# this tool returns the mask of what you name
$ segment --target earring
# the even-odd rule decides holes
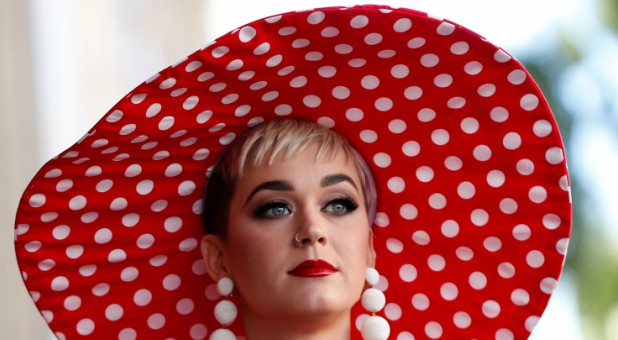
[[[387,321],[383,317],[375,315],[375,313],[383,309],[385,305],[385,297],[383,292],[373,287],[379,282],[379,272],[374,268],[367,268],[365,272],[365,277],[367,282],[371,287],[364,291],[361,298],[361,304],[371,315],[364,322],[361,328],[361,333],[364,340],[386,340],[390,334],[390,327]]]
[[[216,330],[209,337],[210,340],[236,340],[234,333],[225,327],[233,323],[238,314],[237,307],[228,299],[232,292],[234,285],[232,280],[227,277],[223,277],[217,281],[217,289],[220,295],[224,297],[224,300],[218,302],[215,307],[214,312],[216,320],[224,327]]]

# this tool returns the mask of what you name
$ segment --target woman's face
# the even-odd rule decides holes
[[[364,285],[364,271],[367,266],[373,266],[374,259],[371,235],[361,184],[351,157],[339,152],[334,159],[326,161],[316,161],[317,144],[311,146],[287,160],[277,156],[272,164],[246,168],[238,181],[236,192],[230,204],[227,242],[223,244],[223,265],[237,287],[237,295],[243,315],[250,313],[264,317],[301,315],[305,317],[326,315],[330,312],[347,313],[360,296]]]

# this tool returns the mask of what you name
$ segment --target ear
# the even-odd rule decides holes
[[[374,246],[374,237],[373,232],[371,227],[369,227],[368,246],[367,265],[367,267],[375,268],[376,260],[376,254]]]
[[[202,238],[201,245],[201,252],[207,270],[211,278],[216,282],[221,278],[229,275],[229,274],[224,262],[224,251],[225,249],[224,244],[220,237],[213,234],[207,234]]]

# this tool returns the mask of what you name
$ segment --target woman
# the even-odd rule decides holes
[[[204,237],[202,250],[210,276],[215,281],[230,277],[237,288],[235,296],[239,303],[247,335],[257,339],[286,339],[303,338],[344,339],[350,336],[350,314],[352,306],[358,301],[365,282],[365,268],[375,266],[367,201],[365,178],[361,161],[347,141],[327,128],[311,122],[291,120],[274,120],[255,128],[236,142],[226,153],[211,176],[206,192],[205,207],[205,226],[211,233]]]
[[[543,95],[523,66],[502,50],[461,26],[414,11],[377,6],[359,6],[350,8],[325,8],[283,14],[256,21],[233,31],[149,79],[121,100],[84,138],[42,168],[24,194],[16,218],[16,250],[25,283],[42,315],[59,338],[207,338],[217,330],[247,337],[316,335],[358,338],[365,324],[378,325],[362,333],[383,339],[390,326],[390,339],[447,338],[509,339],[527,337],[537,323],[559,279],[570,232],[569,184],[560,134]],[[260,145],[261,129],[280,124],[297,124],[298,120],[319,123],[347,139],[361,157],[345,144],[316,157],[318,145],[311,136],[302,151],[283,151]],[[364,268],[375,265],[379,275],[369,269],[366,310],[360,304]],[[267,140],[278,141],[282,132],[269,132]],[[377,201],[372,194],[370,173],[374,176]],[[225,151],[238,136],[243,136],[231,151]],[[211,234],[204,237],[204,223]]]

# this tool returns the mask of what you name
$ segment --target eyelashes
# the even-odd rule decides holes
[[[290,205],[284,201],[277,200],[273,201],[270,201],[260,205],[255,209],[253,210],[252,215],[258,218],[265,219],[276,219],[286,217],[292,215],[294,211]],[[358,209],[359,205],[355,200],[349,197],[342,197],[330,200],[326,204],[322,206],[321,211],[337,216],[344,216],[353,212]]]

